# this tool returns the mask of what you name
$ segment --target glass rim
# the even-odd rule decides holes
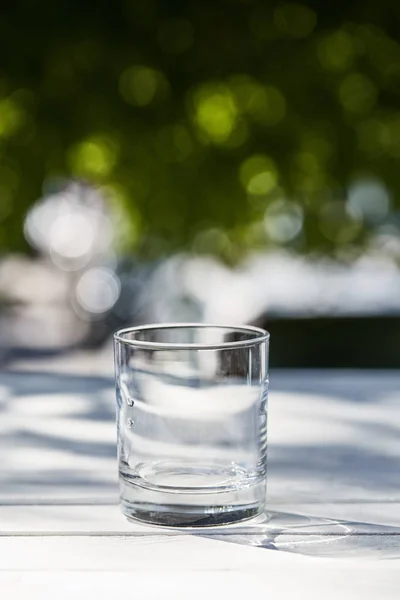
[[[208,350],[231,349],[247,347],[263,343],[268,341],[270,337],[269,332],[259,327],[248,325],[230,325],[226,324],[194,323],[190,322],[188,323],[161,323],[142,325],[123,328],[114,333],[114,341],[131,346],[144,349],[161,350]],[[182,329],[185,328],[205,328],[226,329],[244,333],[253,334],[251,338],[244,340],[215,343],[190,343],[168,342],[154,342],[150,341],[124,338],[124,334],[135,332],[149,331],[153,331],[161,329]]]

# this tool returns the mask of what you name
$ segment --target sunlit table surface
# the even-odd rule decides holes
[[[400,598],[400,372],[344,371],[276,371],[272,373],[269,412],[268,516],[229,527],[184,532],[128,523],[118,510],[113,381],[109,366],[85,373],[84,363],[69,372],[65,362],[62,368],[20,368],[0,373],[0,589],[2,598],[81,598],[93,593],[99,598],[227,598],[260,597],[277,599],[376,600]]]

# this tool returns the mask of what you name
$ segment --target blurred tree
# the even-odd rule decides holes
[[[119,242],[121,249],[157,256],[183,247],[218,254],[228,261],[235,261],[247,248],[286,245],[300,251],[338,252],[348,247],[360,247],[371,231],[393,222],[400,199],[398,169],[400,154],[400,45],[394,36],[399,27],[400,6],[396,0],[320,3],[315,1],[286,3],[255,0],[193,0],[172,2],[127,0],[48,1],[16,0],[0,8],[0,245],[3,250],[28,249],[22,230],[26,210],[61,178],[81,178],[101,187],[126,218]]]

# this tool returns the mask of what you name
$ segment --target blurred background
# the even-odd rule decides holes
[[[111,332],[123,325],[166,321],[198,321],[259,324],[272,333],[271,365],[299,367],[400,367],[400,45],[400,4],[394,0],[323,3],[246,0],[173,0],[56,1],[15,0],[0,7],[0,360],[2,365],[69,363],[75,357],[109,357]]]

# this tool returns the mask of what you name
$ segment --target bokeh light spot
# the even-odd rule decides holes
[[[182,19],[169,19],[160,24],[158,35],[158,40],[161,48],[164,52],[175,55],[181,54],[185,52],[193,45],[194,39],[194,33],[192,25],[189,21]]]
[[[275,164],[268,156],[262,155],[255,155],[245,160],[240,166],[239,175],[241,183],[250,195],[265,195],[271,192],[276,187],[278,180],[278,173]]]
[[[351,185],[348,191],[348,205],[356,211],[362,214],[365,221],[371,223],[380,222],[388,215],[391,203],[391,196],[388,190],[382,181],[374,178],[364,178],[356,181]]]
[[[305,153],[312,156],[311,159],[308,155],[304,160],[304,156],[300,158],[300,163],[315,163],[315,160],[318,164],[327,162],[331,158],[335,151],[333,144],[329,140],[327,135],[324,136],[322,132],[316,131],[317,132],[310,131],[306,131],[302,137],[302,146]]]
[[[279,5],[274,12],[274,22],[277,29],[281,32],[291,37],[298,38],[303,38],[312,33],[317,23],[317,16],[315,12],[307,6],[299,4],[286,3],[288,4]]]
[[[69,259],[75,260],[90,254],[94,241],[94,228],[90,221],[89,217],[83,214],[71,212],[60,216],[56,218],[51,227],[49,240],[50,242],[50,250],[53,256],[55,253],[68,260]]]
[[[378,96],[378,90],[371,80],[361,73],[352,73],[346,77],[341,83],[339,87],[339,98],[342,105],[345,110],[351,113],[362,114],[369,112],[375,106]]]
[[[376,118],[366,120],[361,123],[358,129],[358,140],[360,150],[374,158],[384,153],[397,159],[400,158],[400,113],[395,113],[390,115],[386,115],[380,119]]]
[[[276,183],[276,174],[272,171],[263,171],[255,175],[251,178],[248,184],[247,188],[249,193],[255,195],[264,195],[271,191],[275,187]]]
[[[340,30],[326,36],[318,43],[317,50],[317,55],[322,67],[328,70],[336,72],[343,71],[351,67],[356,53],[356,48],[352,38],[347,32]]]
[[[321,168],[319,158],[315,153],[304,151],[306,152],[301,152],[297,155],[296,159],[296,163],[300,171],[304,173],[311,174],[315,174],[319,172]]]
[[[231,243],[227,234],[222,230],[216,227],[215,227],[199,232],[194,240],[193,247],[194,252],[201,254],[210,254],[226,256],[231,250]]]
[[[92,187],[75,182],[64,181],[53,193],[40,198],[27,214],[24,225],[24,231],[27,242],[42,254],[50,257],[53,263],[59,268],[66,271],[76,271],[86,266],[94,256],[98,257],[103,255],[109,251],[113,238],[112,224],[107,214],[107,210],[102,196]],[[46,188],[51,187],[51,182],[47,182]]]
[[[353,241],[359,233],[362,227],[362,222],[361,215],[355,210],[347,204],[340,201],[330,201],[324,205],[321,209],[319,217],[319,224],[322,234],[329,240],[338,244],[345,244]]]
[[[294,202],[283,199],[279,199],[270,204],[266,211],[264,219],[264,227],[269,238],[274,241],[280,243],[286,243],[294,239],[301,231],[303,223],[303,211],[301,206]]]
[[[286,103],[283,94],[274,86],[264,86],[256,80],[246,75],[236,75],[229,80],[229,86],[233,93],[237,104],[239,108],[242,112],[247,114],[255,121],[264,125],[274,125],[280,122],[284,118],[286,110]]]
[[[297,153],[293,158],[293,164],[291,170],[291,178],[295,187],[303,192],[312,194],[316,192],[320,192],[327,186],[327,175],[324,163],[329,155],[329,147],[321,147],[327,152],[323,153],[318,153],[318,142],[311,143],[313,138],[306,136],[303,140],[304,150]]]
[[[9,98],[0,100],[0,138],[7,138],[12,136],[20,130],[24,125],[26,121],[26,114],[22,107],[17,104],[13,99]]]
[[[145,107],[157,99],[163,99],[169,94],[169,85],[165,77],[161,72],[149,67],[143,66],[132,66],[121,74],[119,89],[121,94],[125,101],[135,106]]]
[[[263,86],[255,79],[247,75],[234,75],[229,80],[229,87],[233,94],[237,105],[240,111],[247,112],[249,103],[253,96],[263,89]]]
[[[363,40],[366,46],[368,59],[373,68],[377,70],[381,74],[385,75],[388,69],[393,64],[400,62],[400,45],[398,41],[388,35],[381,29],[375,26],[369,24],[365,24],[357,27],[359,38]]]
[[[195,122],[202,133],[211,141],[218,144],[223,143],[227,140],[234,130],[237,122],[238,114],[238,109],[233,95],[227,87],[220,85],[204,85],[195,92],[194,100],[195,104]]]
[[[79,304],[83,309],[94,316],[103,314],[111,309],[115,304],[119,298],[121,286],[118,278],[112,270],[102,267],[93,267],[86,271],[81,277],[76,288],[76,297]]]
[[[74,174],[81,176],[98,177],[104,177],[109,175],[113,169],[117,161],[119,148],[115,140],[105,136],[97,136],[88,139],[75,146],[70,150],[69,157],[70,166]]]
[[[249,135],[249,128],[245,119],[241,118],[238,118],[235,124],[235,127],[230,135],[223,143],[224,146],[230,148],[236,148],[240,146],[248,139]]]
[[[266,87],[255,92],[249,100],[247,108],[248,112],[254,120],[264,125],[274,125],[278,123],[284,118],[286,109],[284,97],[278,89],[272,86],[266,86]]]

